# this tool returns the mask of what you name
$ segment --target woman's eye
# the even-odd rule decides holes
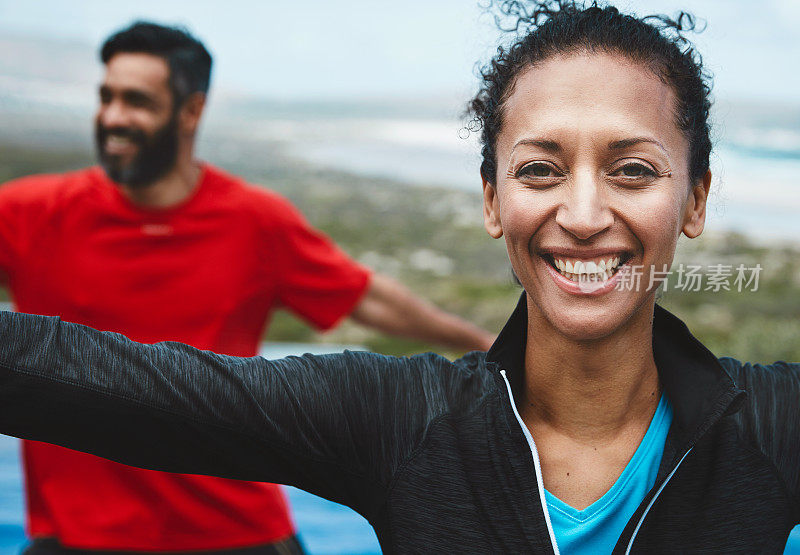
[[[561,175],[551,166],[544,163],[531,163],[520,169],[517,176],[526,177],[555,177]]]
[[[615,171],[612,175],[618,175],[624,177],[631,178],[654,177],[657,175],[654,170],[642,164],[636,163],[628,163]]]

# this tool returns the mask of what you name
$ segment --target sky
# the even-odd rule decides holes
[[[479,7],[489,0],[310,0],[294,2],[267,0],[139,0],[132,2],[97,0],[0,0],[0,36],[6,34],[67,39],[97,46],[109,34],[137,17],[186,26],[207,44],[215,58],[214,81],[218,90],[272,98],[343,99],[468,95],[476,87],[475,62],[488,59],[501,39],[491,17]],[[716,95],[727,98],[793,102],[800,90],[800,73],[792,70],[800,56],[800,0],[685,0],[619,0],[616,5],[641,13],[673,13],[683,7],[706,19],[708,28],[697,41],[715,81]]]

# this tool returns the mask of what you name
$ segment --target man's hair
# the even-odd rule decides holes
[[[168,64],[170,71],[169,83],[173,93],[176,107],[181,105],[188,96],[196,92],[208,93],[212,62],[212,57],[202,43],[190,34],[185,28],[169,27],[145,21],[137,21],[128,27],[115,33],[106,40],[101,49],[100,56],[103,63],[107,64],[111,58],[120,53],[147,53],[163,58]]]

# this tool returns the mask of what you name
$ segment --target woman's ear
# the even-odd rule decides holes
[[[490,236],[496,239],[502,237],[503,233],[502,227],[500,222],[499,201],[496,186],[489,182],[484,178],[482,178],[483,194],[483,204],[484,226]]]
[[[694,238],[700,235],[703,231],[705,222],[707,201],[710,188],[712,174],[709,169],[700,181],[693,186],[688,199],[685,210],[682,230],[685,235],[690,238]]]

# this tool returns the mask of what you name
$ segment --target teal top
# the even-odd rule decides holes
[[[549,492],[545,491],[546,499],[553,529],[560,552],[565,555],[595,555],[603,553],[611,553],[628,521],[655,483],[668,431],[672,421],[672,408],[666,397],[662,395],[649,427],[639,446],[623,471],[611,488],[599,499],[584,509],[579,511],[560,500]]]

